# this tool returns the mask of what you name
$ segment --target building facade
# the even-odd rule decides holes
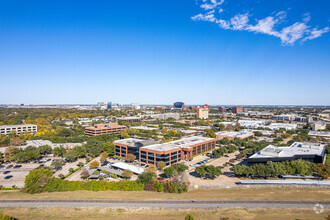
[[[29,124],[24,124],[20,125],[0,125],[0,134],[8,134],[12,132],[16,132],[16,134],[25,133],[25,132],[32,133],[36,133],[37,131],[37,125]]]
[[[232,107],[232,113],[238,114],[239,113],[243,112],[243,108],[238,106],[234,107]]]
[[[270,145],[253,155],[247,159],[248,164],[261,163],[266,163],[269,161],[275,162],[279,162],[295,160],[300,159],[316,163],[324,163],[326,158],[326,152],[325,154],[326,145],[317,143],[295,142],[291,146],[287,147],[281,147]]]
[[[118,133],[122,131],[127,129],[127,127],[122,125],[118,125],[117,123],[111,123],[107,124],[99,124],[95,125],[92,127],[86,127],[85,130],[85,135],[88,136],[94,136],[101,135],[105,134]]]
[[[129,138],[127,139],[117,140],[113,142],[113,143],[115,147],[115,155],[122,157],[126,157],[127,154],[131,154],[135,155],[138,160],[139,158],[139,151],[141,147],[151,145],[156,143],[157,142],[149,138],[148,140],[144,139]]]
[[[188,161],[192,157],[198,154],[203,153],[210,150],[215,149],[216,140],[213,138],[202,137],[198,137],[194,136],[195,137],[190,137],[166,143],[150,145],[145,147],[140,147],[139,157],[139,161],[144,163],[156,165],[160,161],[164,161],[166,165],[170,165],[184,160]]]
[[[322,121],[317,121],[313,124],[312,129],[313,131],[317,131],[326,129],[326,122]]]
[[[204,119],[208,119],[209,115],[209,108],[207,107],[197,107],[197,118]]]
[[[230,140],[234,140],[236,138],[241,140],[246,139],[252,138],[254,137],[254,133],[250,131],[242,131],[238,132],[234,131],[221,131],[216,133],[216,140],[220,140],[224,138],[228,138]]]

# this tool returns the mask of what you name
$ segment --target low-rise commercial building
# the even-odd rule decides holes
[[[270,145],[261,150],[247,159],[248,164],[259,163],[265,163],[269,161],[276,162],[280,162],[294,160],[301,159],[316,163],[324,163],[326,158],[325,150],[327,145],[316,143],[298,142],[294,142],[291,146],[285,147],[281,147]]]
[[[326,129],[326,122],[322,121],[317,121],[313,124],[312,129],[313,130],[315,131],[322,130]]]
[[[216,140],[220,140],[224,138],[228,138],[230,140],[235,140],[233,139],[237,138],[241,140],[245,139],[252,138],[254,137],[254,133],[249,131],[242,131],[238,132],[234,131],[221,131],[216,133]]]
[[[127,129],[127,127],[122,125],[118,125],[117,123],[111,123],[107,124],[99,124],[95,125],[92,127],[86,127],[85,130],[85,135],[88,136],[94,136],[106,134],[117,133]]]
[[[267,126],[263,126],[263,127],[268,128],[272,130],[278,130],[282,128],[286,130],[292,130],[297,129],[297,124],[283,123],[271,123],[271,124]]]
[[[115,155],[122,157],[126,157],[127,154],[131,154],[135,155],[138,160],[139,158],[139,150],[141,147],[151,145],[156,143],[157,142],[151,139],[143,139],[129,138],[127,139],[123,139],[114,141],[113,143],[115,147]]]
[[[132,123],[141,122],[141,117],[137,117],[131,116],[133,117],[123,117],[117,118],[117,121],[122,121]]]
[[[0,125],[0,134],[8,134],[12,132],[16,132],[16,134],[25,133],[25,132],[32,133],[36,133],[37,131],[37,125],[29,124],[24,124],[20,125]]]
[[[307,134],[310,136],[321,137],[328,139],[330,139],[330,132],[322,131],[311,131]]]
[[[238,120],[238,122],[242,127],[251,128],[257,128],[262,126],[266,124],[266,121],[262,120]]]
[[[140,152],[139,161],[144,163],[156,165],[159,161],[164,161],[166,165],[170,165],[178,162],[182,160],[186,160],[187,161],[192,157],[198,154],[214,149],[216,140],[213,138],[202,137],[198,137],[194,136],[195,137],[190,137],[166,143],[150,145],[145,147],[140,147]]]

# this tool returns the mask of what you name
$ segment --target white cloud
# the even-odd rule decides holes
[[[303,22],[306,23],[310,21],[311,19],[310,13],[305,13],[303,16]]]
[[[307,30],[308,30],[308,26],[304,23],[296,22],[296,23],[288,27],[283,28],[281,32],[279,33],[278,37],[280,37],[282,44],[287,45],[293,45],[297,40],[302,38]]]
[[[279,21],[273,17],[270,16],[263,19],[259,20],[257,24],[253,26],[254,25],[249,25],[246,29],[246,30],[259,33],[262,33],[275,36],[277,35],[277,33],[274,29],[275,23],[276,25]]]
[[[221,1],[215,0],[203,0],[203,4],[200,5],[200,7],[206,10],[211,10],[224,3],[224,0],[219,0]]]
[[[309,36],[305,37],[302,41],[311,40],[319,37],[323,34],[329,32],[329,27],[328,27],[321,29],[313,28],[313,30],[311,31]]]
[[[231,24],[233,29],[236,30],[243,30],[246,26],[249,21],[248,14],[248,13],[244,14],[240,14],[236,15],[232,18],[231,17],[230,22]]]
[[[220,28],[225,29],[240,31],[246,31],[265,34],[273,36],[280,38],[282,45],[292,45],[299,40],[303,42],[307,40],[311,40],[317,38],[330,31],[329,26],[322,29],[315,28],[309,27],[306,23],[310,21],[311,17],[309,13],[306,13],[303,15],[302,22],[296,22],[290,26],[280,27],[279,25],[284,22],[287,14],[285,11],[281,11],[272,16],[267,17],[259,20],[256,20],[256,24],[249,23],[249,17],[251,17],[250,13],[240,14],[240,13],[235,15],[229,19],[218,18],[215,11],[218,10],[218,17],[225,10],[217,6],[224,4],[224,0],[202,0],[203,4],[199,6],[209,11],[205,14],[199,14],[192,17],[192,20],[208,21],[218,24]]]

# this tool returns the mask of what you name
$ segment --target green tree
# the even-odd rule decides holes
[[[95,160],[91,162],[89,166],[91,169],[96,168],[100,167],[98,166],[100,165],[98,161]]]
[[[132,154],[128,154],[130,153],[126,154],[126,161],[131,162],[133,162],[136,158],[136,156]]]
[[[52,152],[54,155],[58,156],[62,156],[63,157],[66,152],[66,149],[62,146],[58,147],[55,147]]]
[[[55,160],[53,161],[52,161],[51,165],[55,170],[59,170],[62,169],[63,163],[63,161],[61,160]]]
[[[166,167],[166,165],[164,161],[160,161],[157,163],[157,167],[162,170]]]
[[[212,138],[216,138],[216,135],[214,131],[210,129],[205,129],[206,135],[205,136]]]
[[[154,172],[145,172],[139,175],[138,176],[137,182],[145,184],[147,184],[156,180],[157,176]]]
[[[133,176],[133,172],[129,170],[123,170],[122,176],[125,178],[131,178]]]
[[[37,193],[39,193],[43,191],[43,189],[51,179],[51,177],[53,174],[51,170],[46,168],[37,168],[39,169],[34,169],[29,172],[25,179],[25,191],[32,194]]]
[[[108,156],[108,153],[107,152],[103,152],[102,154],[101,152],[100,159],[101,163],[103,163],[107,160]]]
[[[44,146],[39,146],[38,149],[39,153],[43,155],[52,153],[52,148],[48,145],[42,145]]]

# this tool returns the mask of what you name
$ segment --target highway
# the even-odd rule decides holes
[[[96,207],[119,208],[157,208],[180,209],[200,208],[204,209],[215,208],[233,208],[237,207],[246,208],[313,208],[317,204],[322,204],[325,210],[330,208],[330,201],[325,202],[317,201],[272,201],[260,200],[256,201],[252,200],[80,200],[48,199],[40,199],[38,200],[34,199],[32,200],[0,200],[0,207],[28,207],[35,208],[58,207],[83,208],[84,207]]]

